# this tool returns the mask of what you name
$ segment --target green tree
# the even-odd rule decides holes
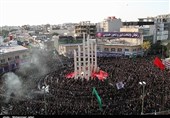
[[[9,32],[8,30],[2,30],[2,35],[4,38],[8,36]]]
[[[55,32],[51,34],[53,35],[52,36],[56,35],[57,37],[59,34]]]
[[[151,48],[150,52],[151,50],[151,53],[156,54],[161,54],[162,46],[161,45],[161,41],[159,40],[154,44],[152,44]]]
[[[144,43],[140,46],[143,48],[144,52],[144,54],[146,54],[147,56],[148,52],[149,48],[150,50],[151,44],[149,41],[144,41],[146,42],[142,42]]]

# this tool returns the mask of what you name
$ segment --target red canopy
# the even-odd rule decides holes
[[[75,74],[76,73],[72,72],[68,74],[67,73],[66,78],[74,78]]]
[[[99,72],[92,72],[91,77],[95,78],[96,76],[99,80],[103,80],[102,81],[108,77],[108,73],[104,71],[100,70]],[[66,78],[74,78],[75,74],[75,72],[72,72],[68,74],[67,73]]]

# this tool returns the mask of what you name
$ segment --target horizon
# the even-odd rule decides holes
[[[82,21],[89,21],[92,23],[98,23],[110,16],[115,16],[116,18],[120,18],[123,22],[138,21],[138,18],[142,18],[153,17],[164,14],[169,14],[170,12],[170,4],[169,0],[120,0],[122,1],[114,0],[88,0],[84,1],[76,0],[64,0],[60,1],[50,0],[31,0],[27,1],[17,0],[1,0],[0,9],[0,26],[7,26],[38,25],[42,25],[46,24],[55,25],[69,23],[78,23]]]

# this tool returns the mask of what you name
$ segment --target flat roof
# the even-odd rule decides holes
[[[61,44],[59,45],[68,46],[74,46],[83,45],[83,43],[78,43],[76,44]]]
[[[105,45],[109,46],[107,45],[113,46],[111,45],[118,46],[139,46],[139,44],[124,44],[119,43],[115,44],[103,44]]]
[[[18,51],[24,51],[28,50],[28,48],[18,45],[13,45],[11,46],[0,46],[0,54],[5,54]]]

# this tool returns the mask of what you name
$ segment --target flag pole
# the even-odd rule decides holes
[[[162,69],[163,77],[163,83],[162,96],[162,107],[161,111],[164,111],[165,98],[165,75],[163,70]]]

